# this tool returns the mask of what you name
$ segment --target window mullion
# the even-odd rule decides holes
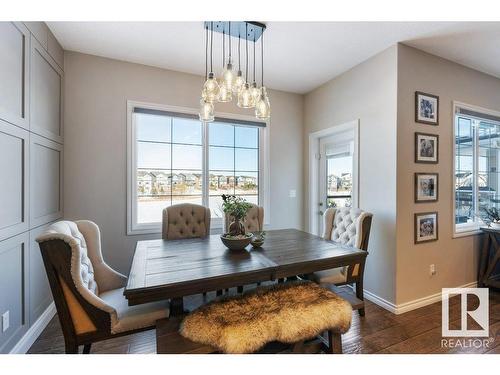
[[[474,136],[473,149],[473,177],[474,175],[473,182],[473,201],[474,199],[473,213],[474,215],[473,222],[477,222],[477,217],[479,214],[479,175],[478,171],[479,163],[479,133],[478,122],[475,120],[473,120],[473,132]]]
[[[209,146],[209,133],[208,128],[209,124],[205,122],[202,122],[202,148],[203,152],[202,159],[202,203],[205,207],[209,207]]]

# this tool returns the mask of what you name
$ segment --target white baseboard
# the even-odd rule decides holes
[[[395,314],[397,314],[397,307],[393,303],[386,300],[367,290],[365,288],[363,292],[364,294],[364,298],[391,312]]]
[[[36,321],[33,324],[24,335],[11,350],[9,354],[25,354],[30,348],[48,324],[55,315],[56,313],[56,308],[54,302],[52,302]]]
[[[431,295],[400,304],[396,305],[384,299],[369,291],[364,290],[364,295],[366,299],[393,313],[397,315],[410,311],[441,301],[441,292]],[[472,288],[477,286],[477,282],[473,282],[457,287],[458,288]]]

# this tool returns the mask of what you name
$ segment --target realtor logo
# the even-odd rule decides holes
[[[442,288],[442,337],[489,337],[489,311],[488,288]],[[450,327],[450,317],[449,298],[458,295],[460,299],[460,319],[457,323],[458,328]],[[472,307],[469,311],[467,304],[468,300],[475,297],[479,300],[479,305]],[[472,322],[475,329],[468,329],[468,324]],[[482,329],[477,329],[478,325]]]

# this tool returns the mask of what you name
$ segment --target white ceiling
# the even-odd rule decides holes
[[[392,45],[401,42],[487,73],[500,77],[500,22],[481,23],[465,22],[268,22],[265,34],[265,85],[271,88],[298,93],[306,93]],[[204,30],[202,22],[47,22],[50,28],[64,49],[200,75],[204,75]],[[215,72],[221,72],[221,35],[216,33],[214,37],[214,62]],[[233,56],[235,56],[237,40],[233,39]]]

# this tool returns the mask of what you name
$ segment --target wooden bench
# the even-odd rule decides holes
[[[174,354],[187,353],[199,354],[204,353],[270,353],[288,351],[299,353],[308,353],[322,351],[328,353],[342,353],[341,335],[349,329],[352,312],[350,303],[332,292],[311,282],[294,282],[259,288],[239,296],[225,297],[200,307],[184,319],[178,317],[157,321],[157,352]]]

